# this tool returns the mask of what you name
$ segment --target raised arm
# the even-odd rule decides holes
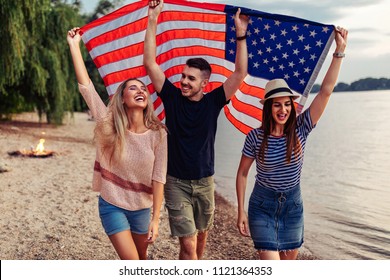
[[[161,0],[159,4],[158,1],[149,1],[148,19],[148,23],[145,36],[144,45],[144,53],[143,62],[147,72],[148,76],[149,76],[154,87],[157,92],[161,92],[163,86],[165,81],[165,74],[157,63],[156,60],[156,41],[157,23],[158,17],[162,10],[163,6],[163,0]]]
[[[81,53],[80,46],[81,37],[79,33],[80,32],[80,28],[76,27],[68,31],[67,37],[67,41],[70,49],[71,54],[78,83],[86,86],[89,84],[90,80],[83,58]]]
[[[336,47],[335,51],[333,55],[332,61],[325,76],[323,81],[319,92],[313,100],[310,106],[310,112],[311,118],[313,125],[317,124],[325,109],[327,104],[336,84],[339,74],[345,49],[347,44],[348,31],[343,28],[338,28],[334,30],[335,36]]]
[[[246,39],[246,33],[249,21],[249,17],[241,14],[241,10],[239,7],[234,18],[236,30],[236,41],[237,45],[236,47],[235,70],[224,83],[223,85],[226,97],[226,100],[229,100],[235,93],[246,76],[248,71],[248,55]]]

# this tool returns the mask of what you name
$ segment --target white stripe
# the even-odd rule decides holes
[[[226,105],[229,109],[231,115],[238,120],[248,126],[253,128],[260,127],[261,123],[260,121],[246,114],[236,110],[232,105],[232,102],[230,102],[230,103]]]
[[[209,14],[216,14],[225,15],[225,13],[223,12],[216,11],[212,10],[199,8],[181,5],[172,4],[164,3],[164,6],[163,11],[170,11],[189,12],[193,12]]]
[[[91,29],[86,31],[83,35],[82,38],[85,44],[89,42],[92,39],[103,34],[114,30],[120,27],[138,20],[147,16],[148,7],[144,7],[131,13],[127,13],[120,17],[116,19],[114,19],[104,24],[95,27]]]

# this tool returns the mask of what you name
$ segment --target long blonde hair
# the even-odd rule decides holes
[[[123,103],[123,91],[125,90],[126,86],[129,81],[137,81],[141,83],[146,87],[143,82],[136,78],[129,78],[120,84],[112,98],[109,100],[107,115],[102,119],[97,121],[94,131],[94,139],[99,145],[103,154],[108,153],[110,163],[111,165],[112,160],[121,160],[124,153],[126,139],[126,131],[130,125],[130,121],[127,116]],[[153,104],[148,90],[146,88],[148,104],[143,111],[143,120],[146,127],[152,130],[166,130],[166,127],[155,115]]]

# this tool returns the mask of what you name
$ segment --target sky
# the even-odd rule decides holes
[[[376,78],[390,78],[390,27],[390,0],[323,0],[319,1],[307,0],[195,0],[191,0],[195,2],[202,2],[227,4],[249,8],[269,13],[288,15],[326,24],[331,24],[344,27],[349,30],[348,40],[348,44],[345,52],[346,54],[338,81],[349,84],[360,79],[369,77]],[[335,42],[331,48],[319,75],[316,82],[320,84],[328,68],[335,45]],[[82,12],[89,13],[93,11],[99,0],[81,0],[83,6]],[[135,0],[124,0],[125,4],[136,2]]]

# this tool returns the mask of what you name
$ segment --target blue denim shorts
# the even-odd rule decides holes
[[[249,200],[248,217],[250,230],[254,245],[257,250],[281,251],[297,249],[303,244],[304,234],[303,202],[299,185],[285,192],[277,192],[260,186],[256,184]]]
[[[103,227],[107,235],[112,235],[122,231],[129,230],[134,233],[139,234],[147,234],[150,222],[151,209],[149,208],[133,211],[127,210],[113,205],[106,201],[99,195],[99,213]]]

